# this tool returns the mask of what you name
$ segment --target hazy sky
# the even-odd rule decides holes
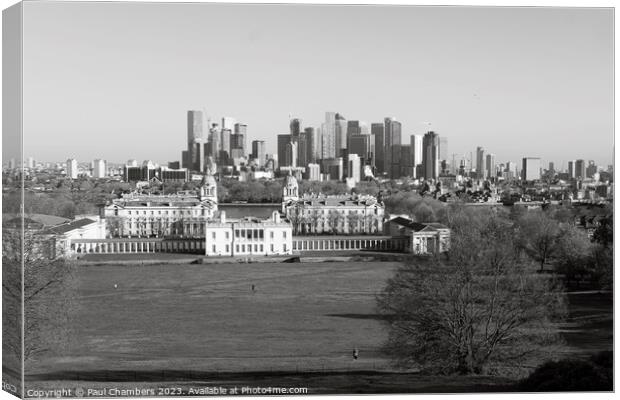
[[[304,126],[319,126],[326,111],[341,112],[346,118],[377,122],[390,115],[403,122],[403,142],[409,142],[409,135],[425,133],[429,121],[432,129],[449,139],[449,153],[468,154],[479,145],[496,154],[497,162],[517,161],[526,156],[538,156],[561,167],[567,159],[592,159],[605,166],[613,161],[613,15],[611,9],[418,7],[124,3],[71,3],[35,2],[24,4],[24,154],[45,162],[75,157],[82,162],[101,157],[113,162],[150,159],[161,163],[179,159],[186,144],[186,110],[203,108],[213,120],[227,115],[248,124],[248,147],[252,139],[266,140],[269,153],[275,151],[277,134],[288,132],[288,114],[301,118]]]

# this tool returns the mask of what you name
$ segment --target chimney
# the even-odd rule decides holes
[[[220,221],[222,224],[226,223],[226,212],[222,210],[221,212],[220,210]]]
[[[272,216],[273,222],[278,223],[280,222],[280,215],[278,211],[274,211],[272,214]]]

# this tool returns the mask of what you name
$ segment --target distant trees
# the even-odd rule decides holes
[[[540,271],[543,271],[546,263],[553,256],[557,250],[557,240],[560,233],[559,225],[557,221],[551,218],[544,211],[529,211],[517,219],[518,235],[520,245],[531,257],[539,263],[540,267]]]
[[[445,204],[437,200],[427,197],[423,197],[412,191],[400,191],[386,198],[385,202],[386,211],[391,214],[405,214],[417,222],[433,222],[437,221],[442,211],[445,207]]]
[[[536,274],[523,254],[513,241],[514,232],[509,221],[495,215],[472,210],[454,209],[449,219],[452,229],[451,246],[446,260],[435,259],[422,263],[413,261],[399,269],[378,297],[378,307],[389,322],[389,334],[385,349],[397,365],[403,367],[415,366],[432,373],[455,373],[472,374],[496,372],[505,369],[521,369],[530,360],[544,360],[550,358],[555,348],[562,343],[554,327],[554,322],[562,319],[565,314],[564,298],[561,289],[551,276]]]

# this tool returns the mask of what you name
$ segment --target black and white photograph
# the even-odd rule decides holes
[[[25,1],[2,2],[2,390],[20,398],[90,398],[419,394],[576,393],[614,391],[614,250],[615,9],[612,4],[591,6],[356,4],[106,1]]]

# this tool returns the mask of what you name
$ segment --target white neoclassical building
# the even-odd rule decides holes
[[[419,255],[430,254],[438,254],[448,251],[450,244],[451,231],[448,227],[438,222],[426,223],[419,223],[402,216],[395,216],[386,222],[385,232],[393,237],[407,237],[408,243],[404,250]]]
[[[114,237],[204,237],[206,221],[214,216],[217,209],[217,184],[212,175],[208,174],[203,178],[199,192],[184,191],[173,194],[158,195],[135,193],[127,194],[104,207],[104,215],[106,220],[109,236]]]
[[[308,194],[300,195],[297,180],[289,174],[286,178],[283,191],[282,211],[293,226],[294,234],[321,234],[325,233],[346,234],[379,234],[383,232],[384,212],[384,204],[372,195],[347,194],[343,195]]]
[[[219,218],[206,223],[205,252],[207,256],[287,255],[292,254],[292,226],[287,220],[281,219],[279,211],[274,211],[271,218],[265,220],[252,217],[247,217],[239,219],[227,219],[225,211],[219,211]]]

